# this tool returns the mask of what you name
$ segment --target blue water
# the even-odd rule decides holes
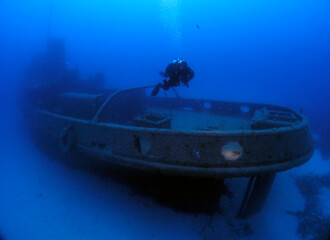
[[[213,0],[114,0],[110,1],[100,0],[43,0],[20,1],[16,0],[0,0],[0,56],[1,112],[0,229],[0,239],[258,239],[317,239],[317,234],[329,235],[330,223],[330,197],[329,182],[330,160],[330,0],[324,0],[230,0],[219,1]],[[224,100],[269,103],[290,107],[304,112],[310,122],[315,141],[316,150],[310,162],[299,168],[278,174],[265,207],[262,212],[245,221],[219,215],[210,216],[202,214],[179,213],[133,193],[129,188],[82,171],[70,169],[39,151],[29,138],[21,124],[23,119],[17,106],[19,91],[26,69],[34,54],[45,49],[48,36],[66,39],[67,63],[70,67],[78,66],[81,79],[98,72],[104,72],[107,86],[117,88],[131,87],[155,84],[162,80],[158,72],[163,71],[173,58],[184,57],[196,74],[189,88],[179,87],[178,92],[183,96]],[[288,212],[303,211],[309,203],[296,183],[296,179],[305,176],[324,177],[326,184],[320,186],[315,208],[311,210],[321,216],[310,223],[314,235],[303,235],[299,229],[300,220]],[[243,234],[244,224],[248,224],[253,232],[247,236]]]

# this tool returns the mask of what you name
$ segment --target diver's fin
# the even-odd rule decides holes
[[[161,85],[162,84],[157,84],[153,90],[151,94],[151,96],[156,96],[158,93],[160,89]]]

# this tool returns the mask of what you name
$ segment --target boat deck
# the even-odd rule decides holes
[[[243,118],[236,117],[222,116],[205,112],[197,112],[185,110],[176,110],[170,111],[162,109],[157,109],[153,108],[151,109],[147,109],[147,112],[151,114],[160,114],[164,116],[168,116],[171,121],[171,125],[170,129],[177,131],[194,131],[198,130],[203,131],[219,131],[242,130],[247,130],[251,129],[251,125],[252,121],[250,118],[243,119]]]

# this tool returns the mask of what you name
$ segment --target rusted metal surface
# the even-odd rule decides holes
[[[192,129],[187,129],[180,131],[169,128],[143,127],[98,122],[98,118],[107,104],[121,91],[117,91],[110,96],[105,101],[91,121],[72,118],[42,110],[36,110],[35,121],[39,123],[36,128],[54,138],[58,138],[62,130],[71,124],[75,135],[75,151],[88,155],[95,159],[119,165],[141,169],[146,171],[171,175],[177,175],[220,178],[225,177],[251,176],[286,170],[304,163],[311,157],[313,150],[313,144],[307,121],[305,117],[291,110],[275,106],[273,112],[272,119],[261,120],[251,113],[248,117],[252,119],[251,129],[239,129],[203,131]],[[274,120],[274,116],[278,116],[285,120],[287,116],[292,117],[292,123],[279,124],[271,129],[269,124]],[[252,109],[261,109],[259,105],[243,104]],[[213,101],[212,106],[220,106],[221,102]],[[252,128],[257,121],[257,129]],[[266,107],[272,110],[272,105]]]

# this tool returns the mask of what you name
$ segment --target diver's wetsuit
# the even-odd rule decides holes
[[[185,61],[180,63],[179,62],[171,63],[167,66],[166,71],[164,75],[164,77],[169,77],[169,80],[164,79],[162,83],[157,84],[155,88],[152,93],[152,97],[153,96],[157,95],[160,88],[167,90],[171,87],[179,86],[181,81],[182,82],[184,86],[188,86],[189,81],[194,77],[194,73],[192,69],[188,67],[186,62]]]

